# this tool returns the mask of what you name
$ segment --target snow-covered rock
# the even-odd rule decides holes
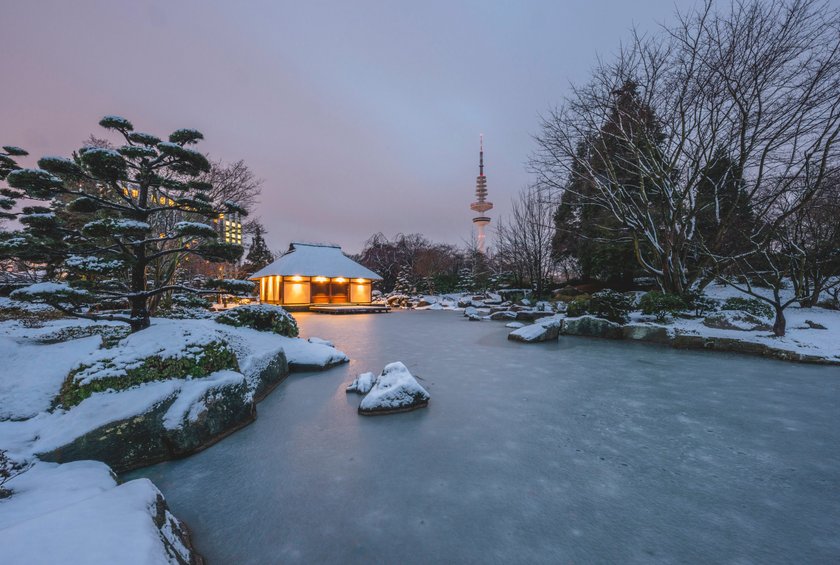
[[[532,325],[524,326],[516,329],[508,335],[508,339],[527,343],[548,341],[557,339],[563,327],[564,321],[564,316],[560,315],[554,315],[554,316],[542,318]]]
[[[360,394],[365,394],[369,393],[373,385],[376,380],[376,376],[371,372],[360,373],[347,388],[347,392],[356,392]]]
[[[307,340],[309,343],[325,345],[329,347],[335,347],[333,342],[328,340],[323,339],[318,337],[309,337]]]
[[[63,563],[108,564],[149,564],[198,563],[200,558],[193,549],[186,528],[169,510],[160,491],[147,479],[138,479],[118,485],[111,471],[105,464],[93,461],[81,461],[62,465],[40,462],[8,483],[14,494],[0,503],[0,561],[9,564]]]
[[[525,325],[524,323],[515,321],[512,321],[505,324],[505,327],[513,329],[516,329],[524,327]]]
[[[376,379],[370,391],[362,400],[358,409],[360,414],[367,415],[387,414],[408,411],[427,406],[430,398],[429,394],[415,379],[404,364],[400,362],[395,362],[387,365]]]
[[[622,330],[621,325],[607,320],[588,315],[575,318],[566,318],[563,325],[562,332],[565,335],[569,335],[618,339],[622,338]]]

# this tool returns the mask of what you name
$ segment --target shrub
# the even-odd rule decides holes
[[[701,317],[720,308],[720,301],[716,299],[707,296],[701,292],[691,292],[686,294],[686,300],[693,310],[696,317]]]
[[[216,322],[237,327],[245,327],[261,331],[270,331],[288,337],[297,337],[299,332],[295,319],[285,310],[278,306],[262,304],[253,304],[236,307],[225,311],[216,316]]]
[[[722,307],[723,310],[734,310],[746,312],[760,318],[772,319],[774,312],[770,305],[756,298],[731,297],[726,299]]]
[[[196,294],[174,294],[171,299],[171,303],[166,307],[159,310],[156,314],[162,317],[174,319],[203,319],[212,317],[210,310],[211,302],[204,297]]]
[[[629,319],[629,314],[635,306],[635,302],[633,297],[613,290],[604,290],[592,294],[589,301],[587,309],[590,313],[598,317],[620,324],[626,323]]]
[[[94,393],[111,389],[124,390],[147,382],[205,376],[217,371],[227,369],[240,370],[235,353],[226,344],[219,341],[212,341],[202,345],[188,345],[181,355],[173,357],[163,357],[156,355],[145,358],[140,364],[122,365],[117,359],[109,359],[99,362],[103,371],[114,369],[122,374],[88,380],[82,383],[76,379],[76,375],[91,367],[86,364],[73,370],[64,381],[58,399],[58,404],[66,407],[75,406]]]
[[[0,450],[0,499],[6,498],[12,495],[12,491],[4,486],[5,483],[27,470],[29,466],[27,463],[14,460],[8,457],[6,450]]]
[[[589,295],[583,294],[570,299],[567,303],[566,308],[566,315],[569,317],[577,317],[582,316],[588,313],[588,305],[590,297]]]
[[[664,321],[669,315],[673,316],[690,308],[690,305],[684,297],[676,294],[666,293],[658,291],[651,291],[642,296],[639,305],[643,314],[648,315],[653,315],[659,321]]]

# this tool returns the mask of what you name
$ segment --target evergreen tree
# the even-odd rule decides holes
[[[258,222],[254,228],[254,233],[250,247],[241,269],[244,274],[250,275],[258,271],[274,261],[274,255],[269,249],[263,237],[263,227]]]
[[[476,285],[474,274],[472,269],[466,266],[459,269],[459,274],[457,287],[459,292],[466,293],[471,293],[475,291]]]
[[[191,292],[205,291],[182,283],[148,288],[148,270],[157,262],[175,255],[195,255],[211,261],[228,262],[237,260],[242,254],[242,246],[217,241],[217,233],[210,223],[223,211],[243,212],[234,203],[226,202],[222,210],[216,208],[205,194],[213,187],[194,178],[209,169],[207,157],[190,147],[204,138],[200,132],[190,129],[175,130],[166,142],[151,134],[136,132],[129,120],[116,116],[106,116],[98,124],[120,134],[126,143],[118,148],[84,147],[72,158],[46,157],[39,160],[37,169],[14,169],[6,175],[10,189],[3,194],[12,199],[23,197],[43,201],[48,206],[30,206],[18,217],[25,228],[0,241],[0,258],[37,260],[40,252],[50,261],[59,258],[63,275],[61,283],[38,284],[15,291],[14,298],[48,304],[70,315],[87,319],[125,321],[135,332],[149,326],[149,302],[158,295],[176,290]],[[208,286],[225,291],[249,291],[254,285],[246,281],[210,281]],[[130,313],[98,313],[96,308],[104,303],[128,306]],[[168,221],[174,214],[182,219],[175,222]]]
[[[651,162],[659,159],[657,144],[662,137],[652,111],[639,100],[637,83],[629,80],[613,93],[614,100],[609,116],[591,143],[598,150],[587,156],[583,147],[579,147],[577,160],[554,217],[556,231],[552,246],[555,259],[575,258],[578,264],[583,278],[597,278],[617,287],[631,287],[634,278],[643,272],[637,258],[640,242],[631,229],[624,225],[600,201],[604,196],[592,179],[596,177],[632,193],[648,190],[644,197],[658,207],[664,201],[650,190],[656,187],[656,183],[647,183],[638,166],[638,145],[645,145],[646,160]],[[656,214],[655,205],[651,212]]]
[[[399,271],[394,288],[394,293],[409,295],[416,293],[416,286],[412,280],[410,269],[406,266],[402,266]]]

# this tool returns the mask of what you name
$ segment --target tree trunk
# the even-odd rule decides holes
[[[783,310],[778,304],[775,307],[775,319],[773,327],[773,331],[775,336],[781,337],[785,335],[786,327],[786,321]]]
[[[147,301],[145,293],[146,289],[146,254],[144,245],[134,245],[135,264],[131,268],[131,282],[129,302],[131,306],[130,323],[132,332],[137,332],[150,326],[150,316],[148,310]]]

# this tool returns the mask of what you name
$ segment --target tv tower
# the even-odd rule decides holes
[[[491,219],[484,214],[493,208],[493,204],[485,199],[488,193],[487,186],[487,181],[484,174],[483,151],[483,133],[480,136],[480,151],[479,174],[476,180],[476,187],[475,191],[476,197],[476,201],[471,204],[469,208],[479,214],[472,220],[477,229],[477,238],[478,250],[483,254],[485,250],[485,227],[490,223]]]

